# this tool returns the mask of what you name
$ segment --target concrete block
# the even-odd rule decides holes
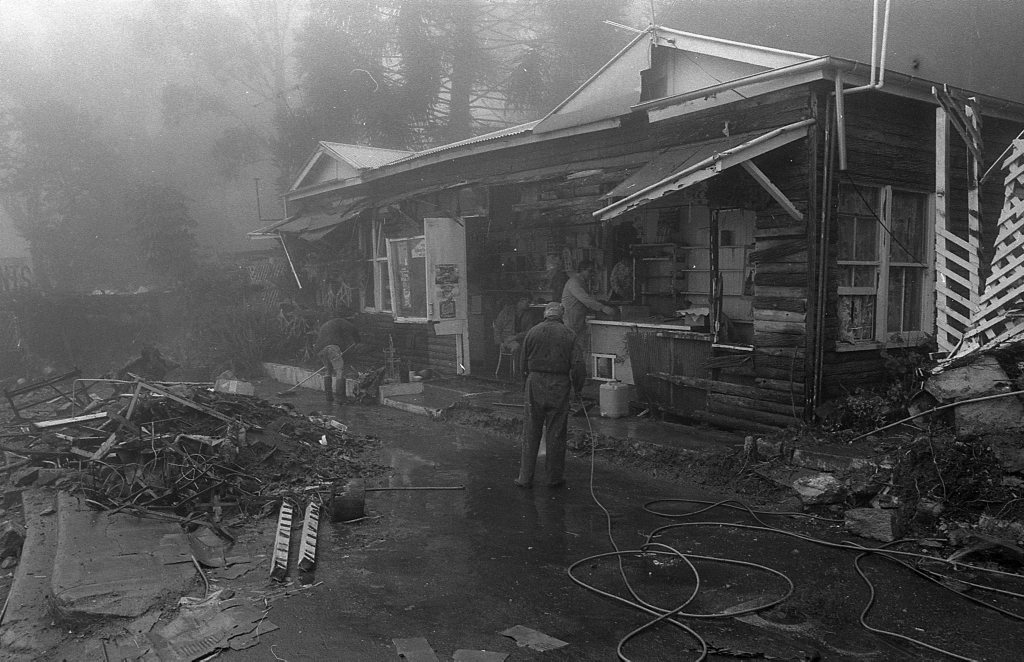
[[[253,384],[249,382],[237,379],[217,379],[214,385],[214,390],[218,392],[245,395],[254,395],[255,391]]]
[[[848,489],[845,483],[829,473],[819,472],[801,468],[783,467],[770,467],[756,470],[759,474],[781,486],[793,489],[797,494],[804,505],[825,505],[843,502],[848,494]]]
[[[841,503],[847,497],[847,487],[843,482],[831,474],[820,472],[811,472],[796,478],[791,485],[805,505],[823,505]]]
[[[168,558],[189,559],[191,552],[177,524],[119,514],[95,512],[66,493],[58,495],[57,520],[58,536],[51,580],[54,609],[64,617],[137,617],[172,596],[176,598],[188,590],[195,577],[195,568],[189,562],[165,563]]]
[[[408,383],[403,383],[383,384],[379,385],[380,402],[383,403],[385,399],[394,396],[418,394],[424,392],[424,384],[421,382],[412,382]]]
[[[1011,389],[1012,383],[993,356],[981,356],[969,364],[948,370],[929,378],[924,389],[941,401],[946,403],[1006,392]],[[1015,395],[976,403],[954,407],[955,424],[958,436],[971,436],[985,433],[1024,429],[1024,404]]]
[[[992,444],[992,448],[995,455],[998,459],[1001,467],[1005,472],[1019,474],[1024,473],[1024,449],[1017,446],[1012,442],[997,441]]]
[[[897,509],[856,508],[845,511],[845,527],[847,531],[861,537],[884,542],[890,542],[900,537],[900,523]]]

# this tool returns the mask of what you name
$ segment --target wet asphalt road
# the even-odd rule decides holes
[[[367,492],[366,511],[377,518],[352,525],[332,524],[325,517],[319,547],[318,586],[274,603],[269,616],[281,629],[263,636],[257,648],[221,654],[225,660],[341,660],[354,662],[398,659],[392,639],[425,637],[440,660],[451,660],[457,649],[473,649],[509,653],[508,660],[616,660],[619,640],[652,617],[580,588],[566,575],[567,566],[588,556],[611,551],[606,520],[588,490],[590,459],[569,456],[566,488],[522,490],[513,485],[519,450],[515,440],[382,407],[340,406],[330,410],[359,434],[375,434],[383,440],[382,461],[394,468],[391,486],[465,486],[465,490]],[[800,659],[851,660],[945,659],[941,655],[870,633],[856,622],[869,593],[852,568],[853,555],[762,531],[699,526],[667,533],[660,539],[686,552],[765,563],[791,576],[796,591],[782,609],[745,619],[686,619],[715,649],[729,653],[708,658]],[[869,619],[877,627],[891,627],[979,659],[1015,660],[1023,633],[1020,624],[978,609],[881,561],[868,560],[866,569],[885,589]],[[635,549],[648,531],[669,522],[642,510],[645,501],[665,497],[718,500],[726,496],[698,486],[653,479],[647,474],[598,460],[594,470],[595,492],[612,516],[612,532],[621,549]],[[785,582],[763,571],[700,561],[702,588],[689,611],[709,613],[768,602],[785,592]],[[638,592],[652,603],[668,608],[684,601],[693,589],[693,579],[683,566],[663,558],[656,561],[627,558],[624,565]],[[698,642],[675,627],[657,627],[630,641],[623,650],[633,660],[693,660],[698,658]],[[519,624],[569,642],[570,646],[541,654],[497,633]],[[614,594],[625,595],[614,559],[604,558],[583,565],[579,575]],[[773,518],[772,524],[842,540],[840,527]],[[318,395],[307,392],[291,401],[301,410],[325,410]],[[718,510],[696,519],[750,523],[749,517]]]

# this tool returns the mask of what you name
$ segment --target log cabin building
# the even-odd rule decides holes
[[[1002,199],[1001,176],[990,177],[979,189],[971,185],[1024,127],[1024,104],[959,91],[855,61],[795,53],[654,27],[642,33],[564,102],[539,121],[416,153],[323,142],[285,197],[289,217],[252,235],[276,237],[310,285],[356,307],[377,343],[390,343],[415,368],[491,376],[500,357],[491,326],[502,305],[524,295],[537,307],[554,297],[552,282],[585,259],[597,264],[590,290],[619,310],[615,318],[588,321],[591,377],[633,383],[638,404],[700,420],[746,427],[783,426],[811,416],[817,405],[854,389],[884,382],[886,355],[947,347],[966,323]]]

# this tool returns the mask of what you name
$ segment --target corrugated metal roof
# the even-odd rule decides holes
[[[416,159],[461,147],[490,141],[512,136],[529,133],[541,120],[534,121],[514,126],[460,141],[443,145],[414,153],[406,157],[386,165],[392,165],[412,161]]]
[[[751,135],[744,134],[697,144],[691,144],[668,148],[662,152],[646,165],[618,185],[603,197],[610,198],[627,197],[657,182],[674,173],[681,171],[718,153],[732,148],[750,139]]]
[[[360,145],[322,141],[320,141],[320,145],[338,159],[343,160],[360,169],[376,168],[397,161],[414,154],[412,151],[380,148]]]

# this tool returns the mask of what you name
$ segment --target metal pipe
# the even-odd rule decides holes
[[[887,55],[887,43],[890,12],[890,0],[886,0],[885,5],[885,12],[882,31],[880,60],[878,74],[876,80],[877,87],[881,88],[884,83],[886,59]]]
[[[847,149],[845,127],[845,109],[843,89],[843,74],[840,70],[836,72],[835,86],[836,106],[835,105],[836,127],[836,134],[838,143],[839,163],[839,169],[843,171],[847,170]]]
[[[948,403],[907,417],[898,421],[871,431],[851,439],[848,443],[852,443],[858,440],[929,414],[961,405],[970,404],[995,399],[1012,396],[1024,395],[1024,390],[995,394]]]
[[[875,0],[875,6],[873,12],[872,54],[871,71],[868,84],[846,90],[843,94],[849,94],[864,91],[881,89],[884,84],[886,53],[888,34],[887,36],[890,11],[890,0],[886,0],[883,25],[883,33],[881,39],[881,54],[877,56],[876,45],[877,37],[875,33],[877,29],[877,0]],[[875,58],[880,59],[878,63]]]
[[[277,235],[282,245],[285,255],[297,284],[299,290],[304,289],[291,257],[289,251],[282,233],[278,232]]]
[[[877,47],[878,14],[879,6],[879,0],[873,0],[872,21],[872,33],[871,66],[869,80],[869,85],[874,83],[876,79]]]

